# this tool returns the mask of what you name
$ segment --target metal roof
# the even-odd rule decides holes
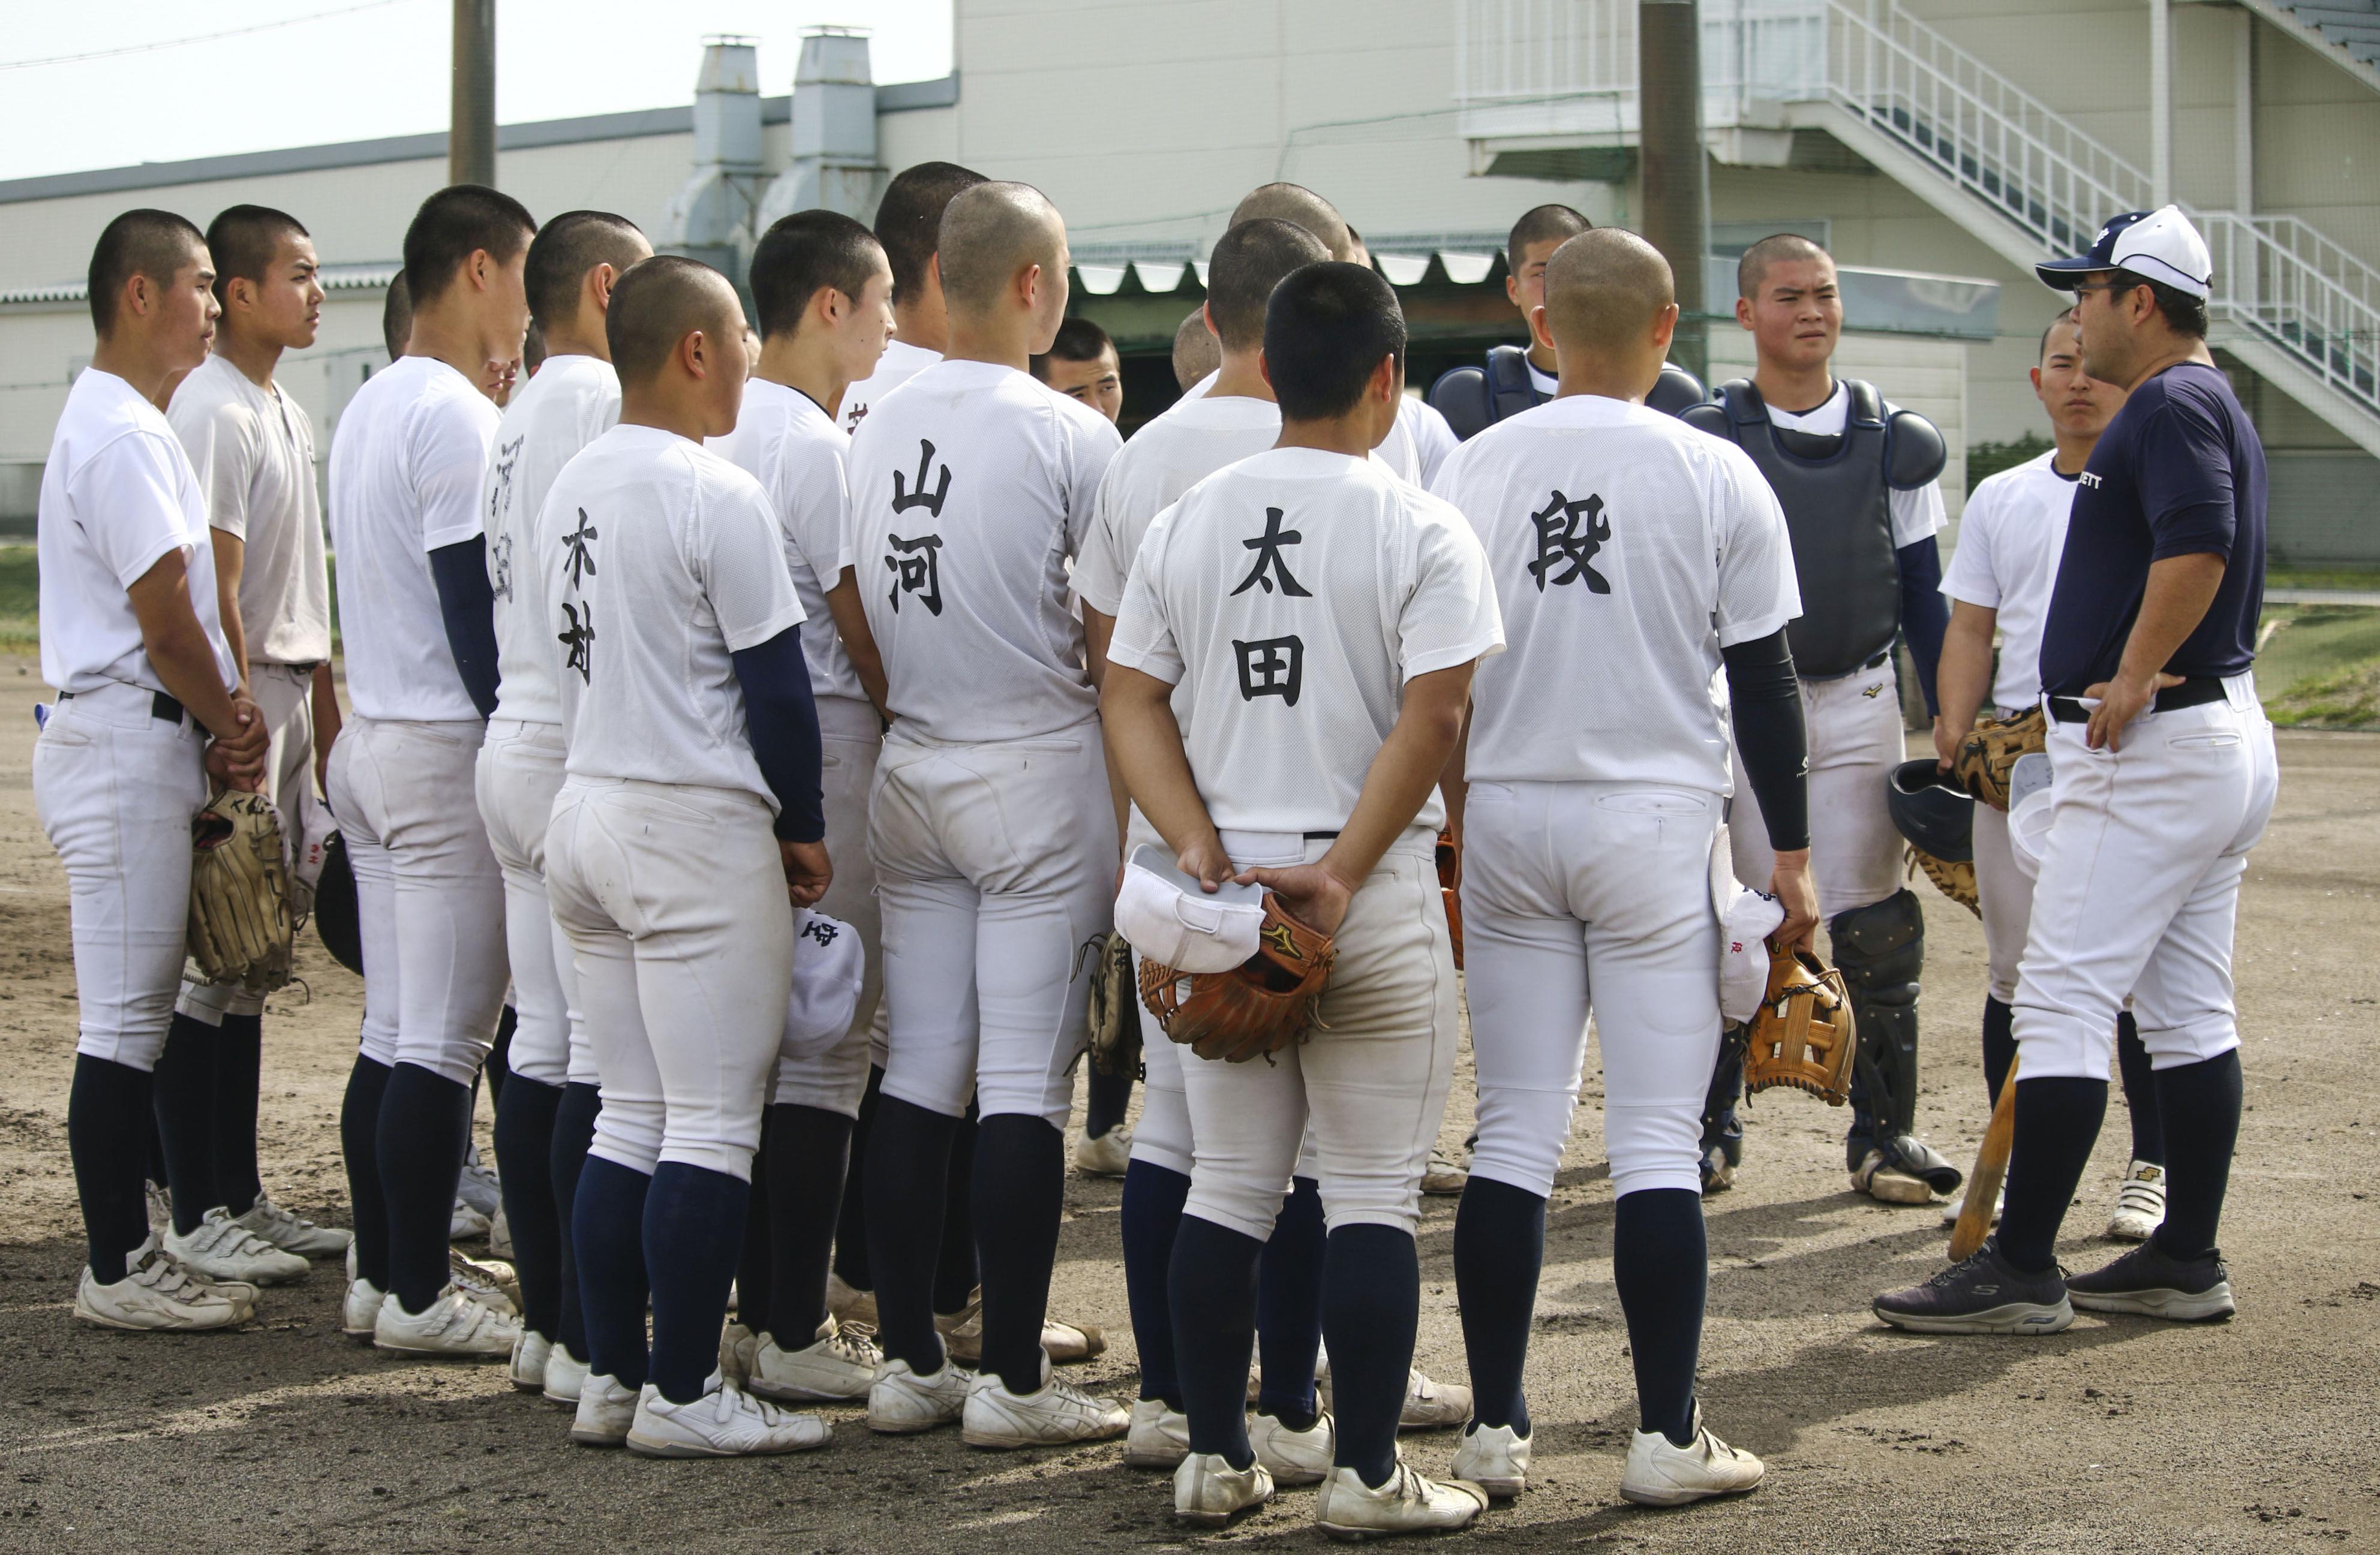
[[[322,264],[316,273],[325,291],[330,293],[383,289],[391,284],[401,269],[401,261],[390,260],[360,262]],[[18,304],[58,304],[79,303],[87,300],[87,279],[79,279],[40,285],[0,290],[0,306]]]

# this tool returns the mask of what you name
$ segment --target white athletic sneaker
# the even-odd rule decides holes
[[[750,1375],[754,1357],[759,1347],[759,1339],[750,1327],[741,1322],[730,1321],[723,1325],[718,1349],[718,1364],[720,1372],[728,1382],[740,1388],[745,1386]]]
[[[1922,1205],[1933,1202],[1934,1192],[1929,1183],[1888,1162],[1882,1150],[1871,1148],[1850,1176],[1852,1189],[1885,1203],[1900,1205]]]
[[[492,1307],[450,1283],[427,1308],[419,1314],[407,1313],[395,1292],[390,1292],[382,1302],[373,1330],[374,1347],[404,1355],[469,1359],[509,1358],[521,1326],[517,1318]]]
[[[527,1392],[541,1392],[553,1347],[551,1340],[523,1326],[517,1332],[509,1359],[508,1375],[511,1384],[516,1390]]]
[[[1300,1432],[1275,1416],[1259,1412],[1248,1423],[1248,1437],[1258,1462],[1280,1486],[1299,1486],[1319,1483],[1333,1466],[1335,1430],[1332,1417],[1327,1411],[1320,1413],[1313,1426]]]
[[[972,1291],[966,1306],[955,1314],[936,1314],[934,1320],[951,1359],[970,1369],[980,1365],[983,1335],[980,1286]],[[1040,1345],[1055,1364],[1070,1364],[1092,1358],[1103,1353],[1106,1347],[1102,1331],[1094,1326],[1071,1324],[1045,1317]]]
[[[640,1456],[668,1458],[722,1457],[786,1453],[823,1447],[832,1439],[829,1425],[817,1415],[782,1410],[736,1388],[715,1371],[707,1380],[702,1397],[687,1403],[674,1403],[661,1395],[656,1386],[649,1381],[640,1391],[625,1442],[629,1451]]]
[[[2144,1243],[2165,1219],[2167,1205],[2166,1172],[2164,1166],[2134,1160],[2131,1163],[2119,1190],[2116,1209],[2106,1229],[2110,1239]]]
[[[962,1440],[973,1447],[1005,1449],[1106,1440],[1124,1435],[1129,1428],[1129,1412],[1113,1399],[1090,1395],[1064,1381],[1054,1379],[1050,1362],[1045,1355],[1040,1370],[1041,1388],[1026,1395],[1011,1391],[997,1373],[975,1373],[967,1388],[963,1410]]]
[[[489,1252],[492,1258],[508,1260],[515,1257],[514,1244],[504,1208],[500,1204],[492,1218],[489,1234]]]
[[[239,1281],[257,1286],[282,1283],[303,1277],[310,1267],[304,1257],[282,1250],[238,1226],[222,1207],[208,1209],[200,1226],[187,1235],[169,1232],[162,1243],[165,1251],[208,1279]]]
[[[588,1362],[572,1354],[564,1342],[556,1340],[549,1354],[542,1383],[542,1395],[548,1402],[576,1408],[589,1373]]]
[[[279,1206],[267,1196],[260,1196],[254,1204],[234,1221],[234,1224],[285,1252],[308,1258],[326,1257],[345,1253],[352,1244],[352,1233],[347,1230],[321,1226]]]
[[[474,1145],[461,1170],[458,1179],[457,1197],[482,1218],[492,1221],[501,1208],[501,1191],[497,1172],[480,1162],[476,1146]]]
[[[568,1435],[578,1445],[596,1448],[616,1448],[624,1445],[635,1420],[640,1401],[638,1391],[625,1387],[613,1376],[589,1373],[584,1379]]]
[[[844,1328],[862,1327],[873,1331],[879,1323],[876,1301],[873,1292],[860,1291],[850,1285],[839,1275],[831,1271],[828,1280],[828,1303],[830,1314]]]
[[[126,1277],[111,1283],[100,1283],[88,1267],[83,1270],[74,1304],[74,1317],[94,1325],[128,1330],[162,1331],[198,1331],[232,1327],[252,1317],[252,1306],[193,1278],[181,1265],[163,1253],[153,1233],[126,1257]]]
[[[1941,1212],[1942,1225],[1954,1228],[1964,1210],[1965,1195],[1958,1198],[1946,1202]],[[1990,1224],[1997,1225],[2002,1218],[2005,1208],[2005,1187],[1996,1192]]]
[[[355,1338],[370,1339],[374,1335],[378,1315],[387,1293],[365,1279],[350,1278],[343,1302],[341,1325],[343,1333]]]
[[[1267,1503],[1274,1492],[1274,1480],[1260,1459],[1245,1470],[1234,1469],[1221,1454],[1190,1454],[1184,1456],[1174,1474],[1174,1513],[1179,1522],[1202,1526],[1223,1526],[1244,1512]]]
[[[1399,1431],[1451,1428],[1464,1424],[1470,1416],[1474,1394],[1466,1385],[1438,1383],[1415,1367],[1409,1370],[1407,1393],[1401,1407]],[[1323,1410],[1335,1409],[1329,1356],[1326,1351],[1320,1356],[1317,1376],[1318,1396]]]
[[[484,1238],[492,1226],[491,1219],[475,1209],[458,1196],[455,1202],[450,1221],[450,1241],[465,1241]]]
[[[1179,1467],[1188,1453],[1187,1415],[1172,1409],[1161,1400],[1136,1400],[1131,1407],[1123,1461],[1128,1467],[1169,1469]]]
[[[1638,1504],[1670,1507],[1710,1497],[1745,1493],[1758,1488],[1765,1476],[1765,1464],[1753,1454],[1727,1444],[1704,1427],[1698,1404],[1694,1421],[1697,1440],[1692,1447],[1679,1449],[1658,1431],[1633,1433],[1620,1487],[1623,1498]]]
[[[1326,1535],[1347,1541],[1383,1536],[1452,1530],[1467,1527],[1488,1504],[1485,1490],[1463,1481],[1434,1482],[1400,1461],[1387,1484],[1376,1489],[1366,1485],[1355,1469],[1337,1466],[1323,1479],[1318,1500],[1317,1524]]]
[[[1468,1184],[1467,1150],[1462,1158],[1443,1148],[1434,1148],[1430,1153],[1421,1183],[1421,1190],[1425,1195],[1434,1197],[1458,1197]]]
[[[781,1402],[857,1402],[868,1397],[877,1368],[884,1359],[876,1344],[862,1332],[843,1332],[831,1314],[817,1330],[813,1344],[791,1353],[780,1347],[772,1336],[761,1336],[748,1366],[747,1390],[762,1398]]]
[[[1516,1433],[1511,1427],[1473,1426],[1461,1440],[1452,1467],[1456,1478],[1478,1485],[1493,1500],[1512,1499],[1526,1488],[1533,1438]]]
[[[878,1368],[868,1396],[867,1423],[871,1430],[884,1434],[916,1434],[960,1420],[967,1401],[967,1390],[973,1375],[946,1357],[944,1367],[935,1373],[919,1375],[905,1360],[890,1359]]]
[[[484,1305],[504,1314],[516,1316],[520,1310],[520,1294],[516,1271],[510,1263],[471,1258],[449,1247],[450,1282]]]
[[[1094,1136],[1087,1134],[1077,1140],[1072,1154],[1075,1170],[1087,1175],[1111,1178],[1123,1177],[1128,1166],[1132,1130],[1118,1124],[1103,1135]]]

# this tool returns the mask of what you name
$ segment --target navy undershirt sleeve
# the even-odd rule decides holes
[[[1783,627],[1770,636],[1722,648],[1737,746],[1746,780],[1762,812],[1773,851],[1800,851],[1809,845],[1807,791],[1807,741],[1798,680]]]
[[[483,719],[492,716],[496,708],[499,679],[497,647],[493,621],[493,591],[488,576],[485,536],[481,535],[429,552],[428,560],[437,592],[447,641],[468,696]]]
[[[1902,632],[1914,660],[1925,704],[1930,716],[1938,712],[1937,684],[1939,657],[1949,620],[1948,604],[1940,590],[1943,574],[1936,538],[1929,536],[1897,550],[1901,592]]]
[[[783,841],[810,843],[824,839],[821,784],[822,746],[807,662],[797,625],[756,646],[732,654],[733,667],[745,700],[747,735],[763,777],[780,804],[773,832]]]

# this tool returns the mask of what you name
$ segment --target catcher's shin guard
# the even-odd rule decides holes
[[[1730,1022],[1723,1027],[1718,1059],[1701,1115],[1701,1173],[1705,1194],[1731,1186],[1734,1169],[1742,1163],[1744,1131],[1736,1110],[1743,1087],[1747,1027]]]
[[[1837,967],[1844,976],[1858,1039],[1852,1104],[1855,1112],[1846,1147],[1848,1168],[1856,1172],[1868,1148],[1876,1148],[1941,1194],[1955,1192],[1963,1175],[1945,1159],[1913,1136],[1918,1087],[1918,993],[1924,957],[1924,921],[1917,897],[1905,887],[1881,902],[1837,915],[1828,925]]]

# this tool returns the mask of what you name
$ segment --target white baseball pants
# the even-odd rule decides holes
[[[1901,888],[1904,842],[1889,819],[1886,796],[1888,774],[1905,757],[1904,732],[1894,668],[1888,663],[1836,679],[1799,682],[1810,754],[1807,787],[1813,878],[1824,919],[1885,900]],[[1728,822],[1737,880],[1753,888],[1766,890],[1775,869],[1767,832],[1737,756],[1732,764],[1739,774]]]
[[[311,668],[257,662],[250,666],[249,690],[269,729],[270,741],[263,792],[278,812],[286,855],[292,858],[320,827],[310,824],[320,808],[313,771],[314,735],[311,702]],[[254,1015],[261,1014],[266,996],[249,992],[237,985],[212,985],[184,981],[175,1010],[216,1027],[225,1014]]]
[[[2228,681],[2226,699],[2172,711],[2146,713],[2122,733],[2120,750],[2089,750],[2083,723],[2050,723],[2053,811],[2016,991],[2014,1024],[2022,1077],[2107,1077],[2119,1015],[2128,992],[2143,1044],[2158,1070],[2213,1059],[2239,1046],[2231,962],[2239,891],[2248,853],[2265,832],[2278,791],[2276,743],[2249,674]]]
[[[586,1027],[598,1062],[603,1103],[589,1152],[649,1176],[662,1160],[686,1163],[747,1180],[759,1139],[768,1080],[784,1034],[794,954],[793,912],[769,806],[757,795],[735,790],[572,777],[556,797],[547,841],[547,888],[554,915],[571,943]]]
[[[1094,940],[1111,928],[1117,844],[1099,723],[1092,720],[1058,734],[1024,740],[974,744],[937,743],[895,727],[883,743],[870,805],[869,844],[880,879],[889,1053],[883,1093],[947,1116],[962,1116],[972,1093],[983,1117],[1012,1113],[1042,1117],[1062,1132],[1072,1106],[1071,1065],[1084,1050]]]
[[[31,776],[38,816],[67,872],[79,1012],[78,1052],[150,1073],[164,1043],[186,955],[193,817],[209,800],[204,734],[187,714],[175,723],[152,717],[154,692],[132,685],[112,684],[55,703],[34,747]]]
[[[363,1055],[383,1064],[410,1063],[468,1087],[489,1050],[509,978],[504,929],[504,886],[475,796],[475,764],[486,730],[480,723],[356,720],[346,723],[327,764],[330,799],[346,846],[358,890],[359,939],[368,973],[360,1044]]]
[[[1615,1193],[1700,1186],[1700,1117],[1719,1046],[1718,932],[1710,872],[1722,801],[1706,791],[1627,783],[1471,783],[1466,802],[1463,907],[1478,1103],[1478,1140],[1471,1172],[1541,1197],[1550,1196],[1576,1107],[1590,1014],[1594,1015],[1605,1074],[1604,1133]]]
[[[578,1008],[571,947],[551,911],[545,875],[547,833],[555,799],[565,780],[565,746],[560,725],[501,718],[492,721],[475,769],[479,808],[504,879],[505,930],[516,1024],[507,1059],[511,1070],[545,1086],[598,1082],[598,1069]]]
[[[2013,1003],[2032,908],[2034,883],[2018,869],[2010,843],[2008,813],[1979,802],[1974,807],[1973,832],[1973,864],[1987,959],[1987,990],[1989,997],[2003,1003]]]
[[[1269,1240],[1311,1126],[1312,1160],[1329,1228],[1377,1223],[1412,1233],[1419,1222],[1420,1184],[1442,1119],[1459,1039],[1456,981],[1430,832],[1415,829],[1394,844],[1359,891],[1336,935],[1337,961],[1308,1038],[1262,1060],[1232,1064],[1176,1048],[1196,1142],[1185,1212],[1258,1240]],[[1225,852],[1241,868],[1306,863],[1328,852],[1329,841],[1225,832]]]
[[[859,998],[845,1039],[824,1052],[805,1055],[788,1048],[782,1051],[773,1075],[771,1100],[857,1116],[874,1051],[886,1035],[882,1011],[881,913],[868,838],[869,795],[882,744],[881,724],[871,703],[829,696],[817,700],[822,742],[821,776],[826,844],[833,869],[833,881],[815,910],[850,925],[859,937],[865,961]]]

